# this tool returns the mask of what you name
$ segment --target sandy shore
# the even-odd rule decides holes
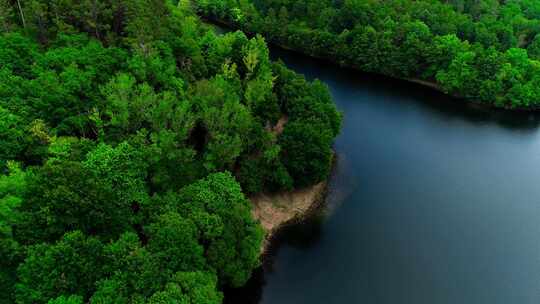
[[[259,220],[266,234],[265,240],[261,251],[264,253],[268,247],[270,241],[276,232],[283,226],[300,221],[304,219],[320,206],[324,199],[327,187],[327,182],[325,181],[303,189],[286,192],[271,194],[259,194],[250,198],[253,204],[252,214],[255,219]]]

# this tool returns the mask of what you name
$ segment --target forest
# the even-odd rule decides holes
[[[344,66],[404,79],[425,82],[447,93],[465,100],[497,107],[512,109],[536,110],[540,108],[540,1],[534,0],[388,0],[307,0],[303,1],[281,0],[196,0],[198,13],[208,19],[241,29],[246,32],[263,34],[269,42],[316,57],[330,60]]]
[[[310,82],[278,62],[271,62],[265,40],[260,36],[249,38],[241,32],[218,34],[199,20],[188,1],[148,0],[0,0],[0,303],[98,304],[157,303],[213,304],[223,302],[223,288],[243,286],[259,263],[263,229],[252,217],[249,196],[255,193],[285,191],[311,185],[327,178],[332,164],[332,142],[340,131],[342,115],[336,109],[327,87],[319,81]],[[276,128],[277,122],[285,122],[283,129]]]

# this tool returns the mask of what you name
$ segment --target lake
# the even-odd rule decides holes
[[[310,221],[290,227],[282,231],[267,265],[255,275],[247,287],[227,294],[227,303],[291,304],[346,303],[389,304],[540,304],[540,115],[491,110],[470,106],[418,85],[339,68],[332,64],[281,50],[272,50],[273,57],[282,59],[289,67],[311,79],[318,78],[328,85],[338,107],[344,114],[344,127],[335,144],[338,162],[331,178],[326,210]]]

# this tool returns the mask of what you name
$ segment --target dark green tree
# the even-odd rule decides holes
[[[54,244],[39,244],[28,247],[27,257],[18,269],[19,282],[16,287],[17,303],[46,303],[50,300],[66,294],[74,294],[88,298],[93,292],[95,288],[95,282],[104,275],[103,270],[103,245],[97,238],[87,237],[79,230],[65,234],[63,238]]]

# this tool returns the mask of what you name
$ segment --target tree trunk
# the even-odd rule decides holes
[[[26,28],[26,24],[23,11],[20,3],[20,0],[17,0],[17,3],[21,18],[23,25],[24,28]]]

